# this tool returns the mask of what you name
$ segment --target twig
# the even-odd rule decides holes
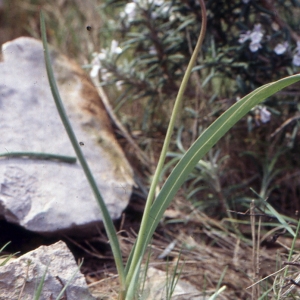
[[[268,278],[277,274],[286,269],[286,266],[284,266],[284,267],[277,271],[259,280],[246,288],[247,289],[251,288],[256,285],[260,283]]]
[[[290,279],[291,284],[292,283],[289,289],[282,294],[281,296],[283,297],[288,296],[293,289],[297,286],[299,287],[300,278],[300,274],[298,274],[298,276],[294,279]]]
[[[272,138],[281,131],[281,130],[292,122],[296,120],[300,119],[300,115],[298,113],[296,116],[292,117],[287,120],[279,127],[269,136]]]
[[[106,94],[100,83],[98,77],[93,77],[92,80],[104,105],[107,112],[111,119],[117,127],[121,132],[122,134],[127,140],[134,149],[135,150],[138,157],[144,165],[150,167],[150,162],[146,155],[144,153],[139,147],[136,143],[123,125],[119,120],[114,112],[112,107]]]
[[[59,276],[55,276],[55,278],[59,281],[63,288],[65,288],[65,285],[62,280]],[[66,289],[64,292],[64,297],[62,298],[59,299],[67,300],[67,298]]]

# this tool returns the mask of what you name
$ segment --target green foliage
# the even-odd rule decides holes
[[[295,73],[299,71],[300,59],[300,47],[298,35],[300,6],[299,1],[231,1],[207,1],[208,17],[206,38],[193,70],[192,79],[188,84],[184,97],[184,104],[175,127],[178,135],[183,125],[184,139],[182,143],[185,149],[192,144],[198,135],[237,100],[264,84]],[[201,21],[201,13],[198,1],[140,1],[128,2],[117,0],[110,0],[103,7],[107,20],[107,30],[112,33],[111,43],[106,40],[101,43],[107,45],[98,53],[94,53],[94,58],[90,66],[92,76],[99,74],[102,83],[110,92],[112,98],[116,99],[114,105],[130,130],[143,130],[146,137],[151,136],[156,131],[165,132],[172,104],[194,47],[196,43]],[[204,199],[210,196],[213,203],[225,200],[242,203],[249,193],[249,182],[257,191],[261,188],[259,179],[264,177],[264,165],[257,164],[267,156],[275,156],[278,149],[288,150],[275,164],[287,175],[277,185],[275,178],[269,184],[271,201],[277,202],[276,188],[282,187],[293,199],[292,204],[287,210],[297,210],[295,195],[299,193],[295,176],[300,160],[297,154],[300,150],[299,135],[299,113],[298,86],[293,86],[285,91],[269,97],[262,103],[252,108],[247,114],[247,118],[243,119],[227,137],[227,142],[219,143],[217,152],[222,163],[216,170],[215,183],[202,165],[198,173],[198,182],[210,183],[210,188],[201,189],[197,184],[197,176],[195,172],[187,179],[186,189],[188,197]],[[241,155],[243,151],[254,152],[258,159],[255,164],[251,164],[251,159]],[[133,102],[139,102],[139,111],[135,114],[125,114]],[[172,155],[179,157],[182,153],[179,148],[171,147]],[[205,207],[204,203],[198,203],[201,207]],[[220,188],[222,193],[215,194]],[[194,175],[195,181],[190,177]]]
[[[17,254],[20,252],[17,252],[13,254],[6,255],[2,255],[1,254],[9,244],[11,243],[9,242],[7,242],[0,250],[0,254],[1,256],[0,257],[1,259],[0,266],[4,266],[7,262]]]
[[[49,265],[47,265],[47,266],[38,285],[37,289],[34,296],[34,300],[39,300],[42,294],[43,288],[43,287],[45,280]],[[29,268],[29,265],[28,266]],[[27,281],[27,278],[26,279]]]
[[[198,1],[142,1],[128,2],[112,0],[108,1],[104,9],[113,15],[109,21],[109,27],[113,25],[116,31],[114,36],[119,48],[107,46],[100,54],[95,56],[94,62],[101,65],[100,74],[104,85],[117,85],[121,92],[117,101],[119,107],[128,101],[146,99],[143,121],[148,120],[150,126],[154,121],[161,122],[164,115],[160,111],[164,102],[170,101],[177,91],[191,54],[197,40],[197,35],[200,29],[201,17]],[[220,0],[207,2],[208,15],[207,34],[202,53],[198,58],[194,71],[198,73],[205,91],[221,97],[236,97],[243,96],[265,83],[290,75],[297,71],[299,50],[297,46],[298,39],[296,33],[300,23],[297,14],[300,9],[298,1],[279,1],[269,4],[264,1],[261,5],[252,0],[247,3],[243,1],[230,1]],[[197,96],[195,83],[191,82],[186,96],[190,101]],[[268,103],[276,112],[276,105]],[[112,11],[112,7],[119,8]]]

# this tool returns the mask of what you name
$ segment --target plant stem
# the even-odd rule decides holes
[[[205,5],[203,0],[199,0],[202,12],[202,22],[201,31],[195,48],[179,89],[175,102],[171,117],[166,136],[156,170],[152,180],[146,204],[142,220],[140,229],[137,240],[136,245],[128,273],[126,277],[126,287],[128,287],[133,277],[134,272],[138,265],[141,256],[143,256],[144,241],[144,237],[146,232],[149,218],[149,214],[154,197],[156,187],[159,181],[161,173],[169,146],[175,123],[183,98],[184,92],[191,74],[192,69],[195,63],[197,58],[205,36],[207,19],[206,14],[206,10]]]
[[[56,82],[52,68],[48,46],[47,41],[45,24],[44,17],[41,10],[40,16],[41,30],[44,49],[44,54],[47,73],[50,86],[53,97],[59,114],[70,140],[82,167],[88,181],[97,201],[101,211],[103,219],[104,226],[109,239],[110,244],[113,254],[119,276],[120,286],[120,295],[123,295],[125,292],[125,275],[121,251],[116,232],[114,225],[108,210],[104,201],[101,195],[96,182],[90,169],[84,157],[69,120],[65,110],[57,87]]]

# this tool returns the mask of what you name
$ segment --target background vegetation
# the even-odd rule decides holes
[[[98,55],[94,54],[92,64],[94,72],[101,65],[100,74],[103,85],[107,86],[116,111],[131,133],[137,131],[141,134],[139,144],[146,151],[156,153],[160,146],[158,139],[165,131],[171,107],[200,29],[200,8],[197,1],[153,1],[150,5],[145,1],[126,2],[122,1],[108,1],[102,6],[107,19],[103,27],[110,39],[103,39],[102,47]],[[299,28],[299,2],[293,1],[207,1],[208,29],[205,44],[186,94],[181,116],[177,125],[177,142],[172,149],[178,155],[187,148],[204,129],[233,103],[259,86],[297,72],[300,64],[298,60],[300,50],[297,45]],[[250,186],[282,212],[291,216],[299,209],[299,129],[299,106],[297,85],[268,99],[263,105],[257,107],[227,135],[207,157],[205,167],[201,164],[185,185],[184,196],[210,213],[220,214],[219,204],[226,202],[232,207],[248,206],[253,193],[248,190]]]

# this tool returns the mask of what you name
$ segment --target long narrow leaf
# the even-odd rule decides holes
[[[0,250],[0,253],[4,251],[3,250],[12,242],[11,241],[7,242]]]
[[[185,154],[173,170],[166,181],[151,208],[147,226],[147,231],[143,238],[144,247],[142,251],[139,255],[143,255],[146,248],[164,212],[179,189],[189,174],[201,158],[209,151],[228,130],[252,109],[256,105],[274,94],[278,91],[300,80],[300,76],[299,74],[287,77],[272,83],[267,84],[257,89],[236,103],[225,112],[214,122],[206,129]]]
[[[73,147],[84,171],[88,181],[92,189],[100,208],[102,213],[104,226],[109,239],[119,276],[120,283],[121,287],[121,294],[125,289],[125,276],[124,269],[120,247],[114,225],[104,201],[99,191],[97,184],[83,155],[82,152],[65,111],[58,89],[56,83],[50,60],[50,56],[47,43],[46,31],[44,17],[41,10],[40,19],[42,36],[45,56],[45,61],[47,73],[52,94],[58,111]]]
[[[267,207],[271,214],[272,215],[276,217],[277,219],[282,225],[295,239],[296,235],[292,228],[285,220],[282,216],[282,215],[277,212],[268,202],[264,201],[264,203]]]
[[[33,299],[35,300],[39,300],[41,296],[45,279],[48,269],[49,265],[48,264],[45,270],[39,283],[38,287],[36,291]]]
[[[3,157],[12,157],[33,159],[42,160],[52,160],[59,161],[72,164],[76,163],[76,157],[66,156],[48,153],[25,152],[24,152],[10,152],[6,153],[2,153],[0,154],[0,158]]]
[[[21,252],[16,252],[12,254],[9,254],[8,256],[1,257],[1,259],[3,259],[0,264],[0,267],[5,265],[7,262]],[[3,258],[5,257],[5,259]]]
[[[150,213],[152,202],[155,196],[155,191],[160,178],[167,153],[173,132],[175,124],[176,118],[179,112],[183,98],[184,93],[193,67],[196,60],[204,39],[206,30],[206,10],[204,0],[199,0],[202,14],[202,18],[201,31],[194,50],[192,56],[188,65],[181,84],[176,98],[173,110],[171,116],[170,121],[158,163],[152,180],[147,199],[141,224],[140,230],[138,235],[137,240],[131,252],[127,263],[125,268],[126,278],[126,286],[129,286],[137,267],[139,269],[138,263],[141,257],[145,250],[143,250],[147,245],[144,244],[144,238],[148,230],[148,225]]]

